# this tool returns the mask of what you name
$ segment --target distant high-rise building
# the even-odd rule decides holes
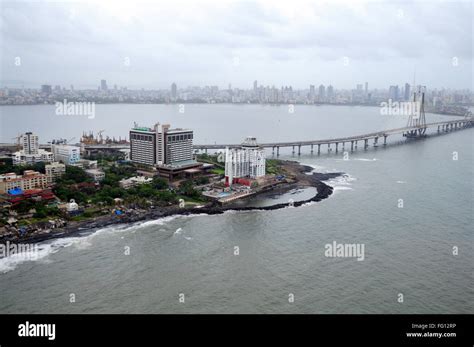
[[[334,89],[332,85],[329,85],[327,88],[327,100],[330,102],[334,100]]]
[[[398,101],[399,99],[399,89],[398,85],[393,85],[389,87],[389,98],[393,100],[394,101]]]
[[[365,82],[365,93],[367,96],[368,92],[368,82]]]
[[[101,84],[100,88],[102,91],[106,91],[108,88],[107,89],[107,84],[106,80],[101,80]]]
[[[258,85],[257,80],[255,80],[253,84],[253,89],[256,94],[258,87]]]
[[[315,85],[310,85],[309,97],[310,101],[314,101],[315,97]]]
[[[405,82],[404,98],[405,101],[409,101],[410,99],[410,84],[406,83]]]
[[[42,85],[41,88],[41,93],[48,95],[52,93],[52,89],[51,85]]]
[[[319,88],[319,100],[320,102],[325,100],[326,95],[325,91],[325,87],[324,85],[320,85]]]
[[[177,99],[177,87],[176,83],[172,83],[171,88],[171,97],[174,101],[175,100]]]
[[[362,92],[363,88],[363,85],[361,84],[357,84],[356,88],[358,92]]]

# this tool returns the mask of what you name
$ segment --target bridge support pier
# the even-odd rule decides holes
[[[318,144],[318,155],[320,155],[320,148],[321,144]]]
[[[205,152],[206,155],[208,153],[208,149],[206,147]]]
[[[364,148],[366,151],[369,145],[368,144],[368,139],[364,139]]]
[[[354,149],[354,141],[351,141],[351,153]]]
[[[355,143],[355,148],[357,151],[358,145],[358,140],[356,140]]]
[[[313,146],[315,145],[311,144],[311,154],[313,154]]]
[[[277,158],[279,155],[279,148],[277,145],[276,149],[277,147]]]
[[[295,152],[295,146],[292,146],[292,153],[294,156]]]
[[[329,142],[328,145],[328,153],[331,151],[330,144]]]
[[[336,141],[336,145],[335,152],[338,153],[338,144]]]
[[[387,139],[388,135],[384,135],[384,141],[383,145],[386,146],[387,144]]]
[[[440,126],[438,124],[437,132],[440,133]]]
[[[373,146],[376,147],[378,146],[378,137],[375,137],[374,140]]]
[[[276,155],[275,154],[275,148],[273,145],[272,150],[272,156]]]
[[[301,154],[301,145],[298,145],[298,156],[302,155]]]

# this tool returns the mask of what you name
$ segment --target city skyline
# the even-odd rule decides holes
[[[399,82],[386,81],[380,86],[374,86],[366,80],[355,81],[350,85],[346,87],[338,86],[333,83],[320,83],[314,80],[305,86],[299,85],[295,85],[290,82],[285,83],[283,82],[272,84],[256,79],[249,82],[243,86],[225,82],[221,84],[214,83],[204,84],[195,84],[187,83],[179,84],[173,81],[169,86],[149,88],[141,87],[132,88],[127,85],[121,85],[114,83],[109,85],[106,79],[95,79],[99,82],[95,84],[90,83],[88,87],[82,87],[75,84],[61,83],[56,84],[46,81],[37,85],[28,86],[22,85],[18,86],[14,85],[0,85],[0,90],[4,90],[8,89],[15,90],[41,90],[43,86],[51,87],[51,92],[55,89],[70,91],[110,91],[114,90],[149,91],[160,91],[167,90],[172,92],[175,87],[175,92],[195,88],[203,88],[216,87],[220,90],[250,90],[255,89],[255,81],[257,84],[258,88],[291,88],[296,91],[311,90],[311,87],[318,89],[321,85],[327,87],[331,86],[336,90],[346,91],[357,90],[362,87],[365,92],[368,90],[390,90],[390,87],[395,86],[402,88],[407,85],[412,86],[422,86],[432,90],[463,91],[473,92],[472,86],[464,88],[459,87],[433,86],[426,85],[423,81],[418,81],[412,75],[411,80],[408,76],[405,80],[399,78]],[[316,90],[316,94],[320,91]]]

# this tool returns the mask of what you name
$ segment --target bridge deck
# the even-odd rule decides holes
[[[471,118],[467,119],[462,119],[451,121],[428,123],[424,126],[406,127],[391,129],[353,136],[347,137],[335,138],[319,140],[300,141],[284,142],[260,143],[259,145],[266,148],[281,147],[304,146],[313,145],[330,144],[364,140],[369,139],[403,133],[412,130],[417,130],[423,128],[427,128],[464,122],[472,124],[473,120]],[[211,144],[207,145],[194,145],[194,149],[216,149],[240,147],[242,144]]]

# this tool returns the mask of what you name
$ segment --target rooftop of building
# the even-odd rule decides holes
[[[152,129],[148,127],[136,127],[132,128],[132,131],[149,132],[153,132],[153,129]]]
[[[3,174],[4,175],[0,175],[0,179],[5,180],[20,180],[24,178],[30,178],[34,176],[43,176],[45,175],[37,171],[31,170],[25,170],[23,173],[23,175],[16,175],[18,174],[12,172]]]
[[[167,134],[173,134],[186,132],[190,132],[194,131],[190,129],[176,128],[174,129],[169,129],[167,132]]]
[[[243,147],[259,147],[258,143],[257,142],[256,137],[248,136],[244,141],[242,144]]]
[[[119,181],[121,182],[151,182],[152,180],[152,178],[144,176],[133,176],[135,177],[125,178],[121,180]]]
[[[200,163],[194,160],[185,160],[183,161],[177,162],[172,164],[168,164],[159,166],[157,167],[160,168],[173,169],[173,170],[185,168],[189,167],[202,166],[202,163]]]
[[[101,169],[93,168],[89,169],[86,169],[85,171],[86,173],[95,174],[102,174],[105,172]]]
[[[65,167],[66,165],[62,163],[58,162],[52,162],[50,163],[45,165],[45,167]]]

